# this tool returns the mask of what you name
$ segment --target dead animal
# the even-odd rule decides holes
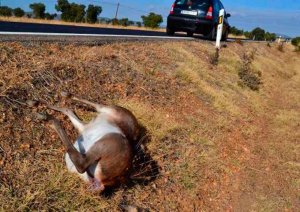
[[[65,108],[60,108],[53,106],[48,106],[50,109],[61,112],[68,116],[75,128],[79,131],[80,135],[74,145],[69,139],[65,131],[58,120],[50,115],[48,118],[51,126],[58,134],[66,150],[65,158],[67,167],[70,172],[79,174],[82,179],[90,184],[93,191],[103,191],[108,186],[114,186],[124,182],[131,167],[134,154],[134,146],[136,145],[139,134],[139,125],[135,116],[127,109],[117,106],[106,106],[98,104],[85,100],[73,97],[73,100],[92,106],[97,112],[97,117],[88,124],[84,124],[75,114],[72,110]]]

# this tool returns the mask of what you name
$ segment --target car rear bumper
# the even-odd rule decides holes
[[[167,26],[171,29],[175,31],[193,32],[195,33],[206,34],[210,32],[213,26],[213,22],[210,20],[201,19],[197,18],[190,18],[177,16],[169,15],[168,17]]]

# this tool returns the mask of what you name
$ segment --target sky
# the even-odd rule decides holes
[[[260,27],[270,32],[283,34],[294,37],[295,36],[300,36],[300,0],[221,0],[223,3],[227,12],[233,16],[229,20],[230,24],[244,30],[251,30],[256,27]],[[171,6],[174,0],[96,0],[69,0],[69,2],[74,2],[87,5],[89,4],[93,4],[102,6],[103,10],[101,17],[107,17],[111,18],[115,16],[117,2],[120,2],[119,18],[127,17],[132,20],[137,21],[141,20],[140,16],[151,12],[155,12],[163,15],[165,21]],[[45,4],[48,12],[55,13],[55,6],[56,0],[0,0],[2,6],[3,5],[13,7],[21,7],[26,11],[30,11],[28,4],[35,2],[41,2]]]

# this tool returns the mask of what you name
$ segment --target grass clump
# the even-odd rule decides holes
[[[243,59],[243,63],[238,73],[239,77],[241,80],[240,85],[249,87],[251,90],[258,91],[260,88],[261,83],[262,85],[261,78],[262,75],[260,71],[255,71],[251,66],[252,63],[254,59],[254,52],[249,53],[251,54],[244,54]]]
[[[215,53],[211,55],[210,59],[210,63],[215,66],[218,65],[219,61],[219,49],[216,49]]]
[[[277,48],[279,50],[277,51],[284,52],[284,43],[282,41],[278,46]]]

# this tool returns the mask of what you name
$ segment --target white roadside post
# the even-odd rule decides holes
[[[221,9],[219,13],[218,25],[217,30],[216,43],[216,47],[219,51],[220,47],[220,43],[222,38],[223,26],[224,20],[225,10],[223,9]]]
[[[218,64],[219,56],[219,52],[221,47],[221,43],[223,28],[224,19],[225,11],[224,9],[221,9],[219,13],[218,24],[217,28],[216,45],[216,51],[215,55],[213,59],[213,64],[217,65]]]

